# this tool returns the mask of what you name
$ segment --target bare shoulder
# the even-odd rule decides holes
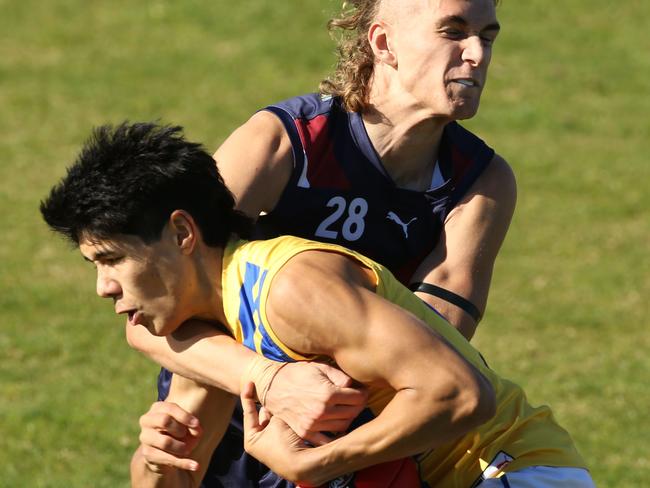
[[[271,112],[265,110],[261,110],[252,115],[238,130],[249,131],[255,132],[256,136],[276,143],[278,146],[282,138],[286,137],[286,133],[283,125],[279,118]]]
[[[269,111],[262,110],[255,113],[243,124],[236,129],[224,142],[217,150],[215,154],[215,158],[228,149],[232,142],[235,142],[243,136],[251,136],[250,142],[262,141],[267,143],[271,143],[271,147],[279,147],[283,139],[288,137],[282,123],[278,117]]]
[[[302,353],[317,354],[328,354],[331,343],[331,326],[344,311],[350,311],[363,302],[362,296],[374,286],[370,271],[353,258],[340,253],[317,250],[310,250],[298,254],[290,259],[274,277],[270,287],[267,302],[267,316],[275,333],[291,348]]]
[[[217,165],[226,184],[234,195],[239,209],[255,219],[261,211],[269,211],[273,209],[289,180],[293,166],[293,153],[290,139],[278,117],[267,111],[259,111],[232,133],[217,150],[214,155]]]
[[[328,293],[336,292],[337,289],[357,287],[372,289],[373,285],[371,272],[360,262],[348,255],[326,250],[309,250],[298,253],[287,262],[274,277],[271,289],[274,298],[281,299],[298,296],[304,296],[306,300],[314,296],[314,290],[320,290],[325,289]]]
[[[489,164],[470,190],[470,192],[474,191],[479,191],[502,199],[506,202],[511,202],[514,206],[517,191],[516,178],[512,168],[502,156],[495,154]]]
[[[476,224],[477,219],[480,220],[489,215],[490,219],[499,218],[509,222],[516,206],[517,194],[517,188],[515,175],[510,165],[496,153],[490,163],[469,189],[462,199],[450,212],[445,223],[445,228],[448,230],[460,221],[468,221],[472,226]]]

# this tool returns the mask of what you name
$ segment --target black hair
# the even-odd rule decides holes
[[[223,182],[213,159],[199,144],[186,141],[179,126],[166,126],[153,123],[124,123],[117,126],[105,125],[95,129],[66,175],[40,204],[41,214],[50,228],[64,236],[77,245],[84,238],[109,239],[119,234],[139,236],[146,244],[160,239],[163,228],[174,210],[183,209],[192,215],[200,229],[206,245],[223,248],[232,232],[249,239],[253,221],[234,209],[234,198]]]

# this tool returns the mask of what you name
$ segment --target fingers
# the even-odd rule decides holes
[[[255,399],[255,386],[253,382],[248,382],[242,387],[241,396],[240,394],[243,412],[243,419],[245,438],[247,438],[251,435],[262,430],[259,419],[259,415],[257,409]]]
[[[175,438],[170,435],[154,429],[143,429],[140,434],[139,439],[141,444],[152,447],[156,449],[164,451],[176,456],[186,456],[190,451],[186,442]]]
[[[168,402],[156,402],[151,407],[149,411],[140,418],[141,431],[139,438],[141,445],[141,451],[145,461],[153,471],[157,471],[160,466],[168,466],[191,471],[195,471],[200,468],[196,461],[187,458],[199,442],[202,430],[198,419],[174,403]]]
[[[140,425],[142,430],[146,430],[163,431],[176,438],[183,438],[190,434],[190,428],[170,415],[163,412],[152,412],[140,418]]]
[[[317,420],[311,420],[304,418],[291,428],[302,438],[309,441],[315,445],[314,436],[321,432],[343,432],[347,430],[352,422],[358,415],[359,411],[354,414],[352,414],[340,419],[336,419],[324,420],[321,418]]]
[[[329,365],[320,363],[311,363],[317,367],[326,378],[335,388],[328,403],[331,405],[366,405],[368,395],[366,389],[360,386],[355,386],[355,382],[346,374],[342,371]]]
[[[141,447],[141,452],[146,463],[154,468],[153,471],[157,471],[159,466],[167,466],[189,471],[197,471],[199,468],[199,464],[194,460],[186,458],[180,458],[161,450],[157,449],[152,446],[143,444]]]
[[[339,369],[333,367],[326,364],[318,363],[313,363],[331,382],[334,385],[340,387],[351,387],[354,382],[349,376]]]
[[[365,400],[361,402],[353,405],[329,404],[322,404],[319,406],[314,405],[311,409],[300,417],[299,423],[302,428],[308,430],[321,430],[334,431],[345,430],[348,424],[358,416],[363,411],[366,406]]]
[[[197,436],[201,435],[201,430],[199,422],[197,418],[174,403],[168,402],[155,402],[148,412],[140,418],[140,425],[142,429],[149,428],[164,431],[177,438],[182,438],[188,435]]]
[[[350,406],[353,407],[364,407],[368,398],[368,391],[364,388],[338,387],[332,394],[328,403],[333,406],[338,407]]]
[[[191,438],[189,442],[181,441],[173,438],[168,435],[154,430],[149,429],[142,432],[140,436],[140,440],[144,457],[149,464],[164,465],[176,467],[182,469],[194,470],[198,468],[198,464],[190,459],[186,459],[196,445],[196,438]]]
[[[267,392],[265,405],[271,413],[286,422],[296,434],[316,445],[326,442],[326,437],[318,433],[323,431],[332,432],[345,431],[353,420],[366,406],[368,395],[366,388],[353,387],[353,382],[346,374],[331,366],[313,362],[290,363],[282,369],[275,369],[275,379]],[[250,400],[249,429],[253,429],[257,432],[264,429],[267,423],[265,417],[260,417],[255,409],[254,396]],[[246,401],[242,395],[242,404]]]

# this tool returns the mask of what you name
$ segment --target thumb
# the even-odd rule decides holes
[[[341,387],[351,387],[353,384],[353,380],[346,374],[342,371],[334,367],[330,366],[326,364],[318,363],[314,363],[334,386]]]
[[[258,433],[261,429],[259,421],[259,415],[256,407],[255,396],[255,386],[253,382],[248,382],[243,387],[240,396],[242,405],[243,415],[244,432],[247,439],[252,434]]]

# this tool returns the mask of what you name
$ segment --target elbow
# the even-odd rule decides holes
[[[496,414],[497,404],[496,395],[493,387],[486,377],[478,371],[474,371],[473,377],[473,381],[467,383],[462,393],[459,397],[457,417],[465,432],[470,432],[491,419]]]
[[[287,477],[284,478],[298,486],[307,486],[312,487],[324,486],[330,479],[326,476],[324,474],[322,469],[301,469],[294,472]]]
[[[304,451],[300,455],[295,457],[291,463],[282,463],[282,465],[277,465],[274,463],[268,467],[285,480],[298,486],[304,486],[315,487],[323,485],[331,479],[322,463],[310,461],[313,450],[319,450],[318,446]],[[318,455],[315,460],[319,460]]]
[[[439,439],[442,444],[464,436],[474,431],[480,426],[489,421],[495,415],[497,406],[496,394],[489,380],[473,367],[468,365],[470,367],[464,370],[466,374],[455,374],[449,377],[449,381],[437,391],[437,401],[440,406],[437,416],[446,426],[445,430],[447,435]]]
[[[319,486],[319,480],[315,473],[308,470],[301,469],[294,466],[290,469],[280,469],[269,466],[270,469],[285,480],[298,486]]]

